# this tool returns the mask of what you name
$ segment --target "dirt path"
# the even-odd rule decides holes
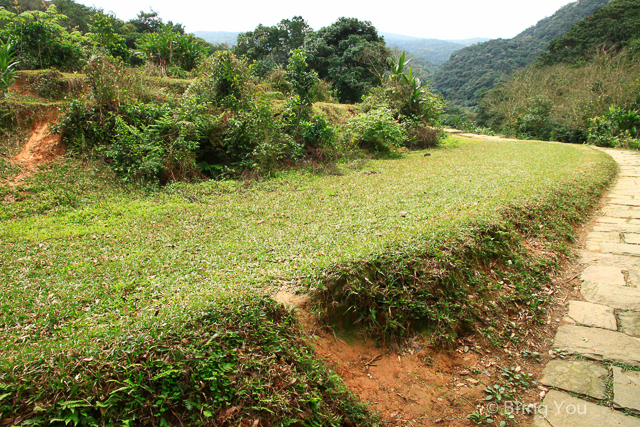
[[[51,115],[40,120],[34,124],[32,133],[21,152],[12,159],[14,163],[20,166],[20,171],[18,175],[6,181],[6,185],[15,186],[19,184],[35,170],[39,165],[52,160],[64,154],[65,148],[58,135],[50,135],[50,122],[57,120],[57,116]]]
[[[581,275],[580,295],[568,302],[568,312],[557,332],[553,348],[560,357],[547,365],[541,383],[553,388],[543,400],[543,408],[535,418],[534,426],[547,427],[580,426],[584,427],[619,426],[640,426],[640,418],[629,415],[640,412],[640,177],[640,153],[618,150],[605,149],[620,165],[621,172],[618,182],[609,194],[586,240],[586,246],[581,252],[581,263],[585,268]]]
[[[458,136],[470,139],[488,140],[507,141],[516,142],[521,140],[510,138],[505,138],[498,136],[481,135],[481,134],[466,133],[457,129],[444,129],[444,131],[452,135]]]

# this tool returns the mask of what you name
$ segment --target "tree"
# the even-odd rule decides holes
[[[137,55],[161,68],[166,69],[172,66],[177,66],[187,71],[189,71],[194,68],[199,58],[203,56],[204,52],[208,47],[191,34],[185,35],[175,32],[173,24],[166,24],[160,31],[147,33],[142,36],[138,41],[138,46]]]
[[[34,10],[26,11],[19,14],[0,8],[0,39],[4,41],[11,39],[15,41],[16,58],[21,69],[43,69],[51,67],[66,69],[80,69],[84,53],[82,48],[85,38],[77,31],[70,31],[59,23],[67,17],[57,12],[56,5],[50,5],[46,11]]]
[[[309,65],[318,72],[320,78],[327,79],[331,81],[338,98],[342,102],[358,102],[371,88],[380,84],[382,79],[382,72],[386,67],[390,52],[386,46],[383,37],[379,35],[376,29],[370,22],[360,21],[355,18],[347,18],[341,17],[333,24],[309,35],[305,42],[304,48]]]
[[[236,55],[242,55],[256,62],[254,69],[257,74],[263,75],[277,67],[286,65],[290,56],[290,52],[303,46],[305,39],[313,31],[301,16],[294,16],[291,20],[287,19],[282,20],[275,26],[265,26],[261,24],[253,31],[242,33],[238,36],[237,43],[233,50]]]
[[[130,52],[126,45],[125,38],[121,35],[116,33],[114,27],[118,24],[117,20],[114,16],[108,15],[100,11],[93,15],[90,26],[90,32],[86,35],[96,49],[105,49],[110,56],[121,59],[127,62],[130,56]]]

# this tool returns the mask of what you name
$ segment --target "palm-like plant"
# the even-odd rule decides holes
[[[395,59],[392,59],[389,64],[391,73],[388,77],[392,84],[395,100],[397,104],[396,107],[401,115],[408,118],[417,118],[429,120],[433,118],[440,106],[440,101],[428,88],[429,82],[422,82],[418,76],[413,74],[413,69],[407,66],[412,59],[406,59],[405,51]]]
[[[16,71],[15,69],[19,62],[14,61],[15,52],[13,50],[13,45],[10,38],[6,43],[0,43],[0,91],[6,95],[10,86],[14,85]]]

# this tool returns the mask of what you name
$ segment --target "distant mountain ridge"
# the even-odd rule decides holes
[[[452,54],[449,60],[444,62],[433,78],[434,88],[444,95],[445,99],[467,106],[475,106],[483,94],[516,70],[523,68],[534,62],[546,49],[550,41],[563,35],[575,24],[608,4],[609,0],[581,0],[564,6],[553,15],[540,21],[534,26],[527,29],[512,39],[497,39],[464,48]]]
[[[237,40],[237,36],[242,32],[211,31],[195,31],[193,34],[197,37],[201,38],[208,42],[213,44],[224,43],[228,44],[230,47],[236,44]]]

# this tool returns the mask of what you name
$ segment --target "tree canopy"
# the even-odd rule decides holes
[[[341,17],[335,23],[309,35],[303,47],[307,54],[309,65],[318,72],[319,76],[332,82],[338,99],[342,102],[358,102],[373,87],[379,85],[387,65],[390,52],[386,46],[383,37],[379,35],[377,30],[369,21],[361,21],[355,18],[347,18]]]
[[[235,54],[239,55],[243,55],[249,59],[257,62],[255,66],[259,74],[265,74],[278,66],[285,66],[290,56],[290,52],[303,46],[306,37],[313,31],[306,21],[300,16],[295,16],[291,19],[284,19],[274,26],[265,26],[261,24],[253,31],[246,32],[238,34],[237,43],[233,49]]]
[[[631,47],[638,51],[638,46],[631,46],[640,39],[640,0],[613,0],[612,2],[575,25],[565,34],[551,42],[548,47],[548,51],[540,59],[541,63],[547,65],[559,63],[573,63],[583,60],[588,60],[596,48],[604,48],[608,50],[619,51],[626,47]]]

